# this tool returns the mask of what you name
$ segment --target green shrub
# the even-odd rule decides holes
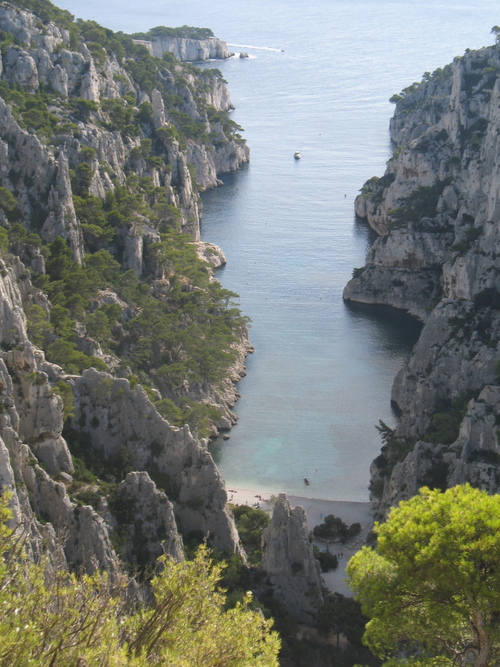
[[[86,122],[90,119],[91,115],[98,111],[98,105],[96,102],[88,100],[81,98],[72,98],[68,101],[72,108],[75,119]]]
[[[322,524],[317,525],[313,529],[313,535],[318,538],[323,539],[340,539],[344,541],[347,535],[348,527],[342,520],[342,519],[333,515],[327,515],[324,519]]]
[[[53,388],[54,393],[60,396],[63,402],[64,418],[66,420],[74,416],[74,403],[73,390],[71,385],[63,380],[59,380]]]
[[[470,393],[464,393],[451,401],[442,399],[437,401],[435,407],[430,426],[425,436],[424,440],[431,443],[448,445],[453,443],[458,437],[460,425],[467,411],[468,404],[472,397]]]
[[[390,215],[392,220],[391,227],[400,227],[412,223],[416,224],[423,218],[435,218],[438,201],[448,181],[437,180],[433,186],[420,186],[413,191],[409,196],[401,200],[399,207],[390,211]]]
[[[359,534],[361,530],[361,526],[359,523],[355,523],[350,526],[344,523],[342,519],[333,515],[327,515],[322,523],[313,528],[313,535],[319,539],[328,540],[339,540],[343,543]]]
[[[327,550],[328,551],[322,551],[315,545],[313,545],[313,553],[315,558],[320,562],[321,570],[324,573],[332,570],[336,570],[338,566],[338,559],[336,555],[331,553]]]
[[[2,257],[7,253],[9,245],[9,237],[7,231],[2,227],[0,227],[0,257]]]
[[[245,505],[231,505],[231,507],[241,541],[247,553],[250,563],[258,565],[262,558],[261,538],[263,530],[268,526],[270,519],[269,514],[263,510]]]
[[[89,356],[78,350],[76,344],[66,340],[58,339],[50,344],[47,349],[47,357],[51,362],[61,366],[67,373],[74,374],[80,374],[86,369],[92,367],[102,371],[106,371],[108,366],[100,359],[94,356]]]
[[[17,200],[12,193],[8,189],[4,187],[0,187],[0,209],[6,214],[12,213],[17,206]]]
[[[88,195],[88,191],[93,179],[93,171],[91,166],[86,161],[76,166],[75,173],[75,178],[72,183],[75,194],[86,197]]]
[[[177,37],[195,39],[207,39],[214,36],[214,34],[212,30],[208,28],[199,28],[185,25],[177,28],[173,28],[162,26],[158,26],[151,29],[147,33],[141,32],[135,33],[130,36],[136,39],[147,41],[156,38]]]
[[[36,304],[32,304],[27,311],[27,333],[31,342],[43,350],[50,335],[54,331],[53,327],[49,321],[49,317],[45,310]]]

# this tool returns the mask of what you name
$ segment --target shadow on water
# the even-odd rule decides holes
[[[407,356],[418,340],[423,326],[421,322],[404,311],[383,305],[376,305],[351,302],[344,302],[346,316],[352,320],[353,324],[368,324],[372,330],[376,331],[378,340],[382,342],[384,349]]]
[[[372,349],[376,351],[376,356],[380,363],[390,363],[391,359],[401,360],[408,359],[414,346],[418,340],[423,326],[421,322],[401,310],[382,305],[374,305],[346,302],[344,306],[344,312],[349,328],[356,328],[368,331],[373,345]],[[229,442],[225,441],[223,434],[209,443],[209,449],[216,464],[220,466],[233,445],[235,433],[231,433]],[[398,410],[388,400],[388,409],[396,421],[399,416]],[[252,359],[247,362],[251,365]],[[374,425],[378,418],[373,420]],[[241,386],[240,391],[245,392]]]
[[[214,199],[217,207],[220,207],[220,201],[221,195],[229,194],[236,189],[237,190],[240,184],[247,179],[249,170],[251,169],[250,161],[240,166],[237,171],[219,175],[218,179],[222,182],[221,186],[202,192],[201,194],[202,204],[210,206]],[[203,216],[202,218],[202,226],[203,224]]]
[[[209,443],[209,450],[216,465],[219,466],[222,459],[223,452],[223,448],[225,444],[222,436],[220,436]]]
[[[354,217],[354,225],[353,229],[355,237],[360,237],[367,241],[370,246],[379,238],[378,234],[370,227],[366,219],[360,217],[356,215]]]

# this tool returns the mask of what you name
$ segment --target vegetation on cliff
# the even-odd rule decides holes
[[[394,432],[381,423],[382,451],[373,463],[371,489],[375,510],[382,518],[392,505],[417,493],[422,485],[443,490],[465,481],[494,493],[500,489],[500,441],[498,431],[500,407],[498,385],[500,302],[498,251],[500,228],[498,217],[498,188],[490,186],[500,178],[497,161],[500,120],[500,42],[476,51],[469,50],[442,69],[438,69],[391,98],[396,107],[390,126],[394,150],[383,177],[367,180],[356,200],[356,211],[379,235],[368,254],[365,267],[353,271],[353,278],[345,288],[344,299],[389,305],[409,311],[425,324],[407,365],[395,379],[391,396],[401,415]],[[497,26],[491,31],[498,37]]]
[[[248,159],[248,150],[228,112],[232,107],[220,75],[178,62],[170,53],[157,59],[128,35],[116,33],[91,21],[76,20],[46,0],[0,2],[0,110],[1,120],[0,244],[2,320],[0,355],[0,468],[4,484],[16,491],[16,520],[30,524],[30,547],[39,555],[46,547],[42,533],[57,523],[57,534],[47,548],[52,555],[59,550],[64,565],[92,573],[96,567],[117,571],[126,559],[147,579],[156,556],[171,547],[174,559],[182,557],[182,543],[176,520],[186,539],[208,540],[244,560],[220,476],[203,441],[234,421],[231,407],[237,395],[232,381],[239,377],[246,348],[247,323],[234,300],[238,297],[214,280],[211,268],[222,253],[199,242],[200,191],[218,184],[217,174],[236,169]],[[65,521],[79,534],[68,547],[67,536],[58,533]],[[149,520],[154,524],[143,543],[139,540]],[[106,448],[113,436],[120,440],[115,452]],[[115,427],[103,426],[114,410]],[[129,509],[147,503],[138,517]],[[176,500],[177,517],[165,491]],[[131,421],[125,429],[122,408]],[[96,386],[85,386],[84,373]],[[86,552],[85,539],[95,540]],[[124,497],[135,492],[140,501]],[[103,437],[95,434],[102,423]]]
[[[236,169],[248,159],[248,150],[228,112],[232,107],[220,72],[178,63],[170,53],[157,59],[130,38],[88,21],[75,20],[45,0],[0,2],[0,173],[0,308],[0,479],[9,490],[17,529],[4,531],[0,548],[0,664],[57,665],[276,665],[279,642],[267,617],[284,612],[254,601],[249,589],[269,593],[261,568],[260,534],[269,517],[265,513],[236,511],[242,531],[240,542],[223,484],[203,439],[234,422],[232,407],[246,349],[247,323],[234,300],[238,297],[214,280],[211,267],[224,260],[219,250],[199,243],[200,191],[218,184],[218,174]],[[206,38],[211,31],[182,29],[182,34]]]
[[[165,556],[160,559],[158,571],[144,597],[151,601],[144,604],[128,600],[127,587],[134,585],[124,576],[116,580],[101,572],[78,577],[47,561],[37,564],[25,559],[23,552],[24,535],[20,526],[17,530],[8,529],[5,523],[12,515],[6,505],[7,495],[0,498],[0,665],[47,665],[65,667],[69,665],[130,666],[174,664],[180,666],[204,665],[208,667],[250,665],[269,667],[277,665],[278,639],[269,621],[264,620],[260,613],[251,609],[251,593],[230,609],[225,608],[226,595],[218,586],[224,566],[213,564],[205,548],[201,547],[192,561],[177,563]]]
[[[184,25],[183,27],[174,28],[163,26],[158,26],[153,28],[146,32],[133,33],[130,37],[140,40],[150,40],[156,38],[166,38],[170,37],[195,39],[199,40],[214,37],[214,34],[212,30],[208,28],[201,28]]]
[[[84,261],[75,256],[74,241],[44,233],[49,191],[40,193],[30,212],[17,205],[31,185],[26,176],[11,170],[2,192],[3,225],[10,243],[2,247],[26,260],[28,256],[43,256],[33,272],[34,282],[49,298],[51,307],[43,313],[38,306],[28,311],[30,337],[43,349],[48,359],[74,374],[93,366],[137,378],[144,386],[160,392],[162,413],[176,424],[190,423],[196,431],[197,426],[182,402],[188,397],[192,410],[204,413],[202,435],[208,434],[206,424],[215,421],[218,413],[190,395],[189,387],[220,384],[234,361],[246,322],[233,302],[233,295],[212,280],[208,266],[198,256],[192,243],[191,203],[176,192],[190,187],[171,172],[180,168],[171,155],[191,142],[210,146],[216,137],[219,148],[240,130],[223,109],[212,108],[204,98],[211,77],[191,65],[181,65],[167,53],[165,61],[152,56],[128,36],[110,31],[93,21],[74,21],[70,14],[43,0],[19,2],[13,4],[38,13],[40,21],[53,21],[70,31],[72,46],[87,47],[98,75],[108,80],[113,68],[113,95],[88,100],[71,93],[67,96],[41,82],[35,90],[11,80],[0,81],[0,92],[20,126],[33,132],[49,150],[64,153],[69,159],[72,201],[83,241]],[[117,164],[115,154],[106,156],[90,135],[101,136],[100,142],[109,141],[107,133],[120,133],[125,154],[122,164]],[[160,95],[167,120],[159,128],[153,121],[153,107],[148,97],[154,88]],[[127,248],[134,237],[143,248],[133,269]],[[16,48],[16,37],[4,32],[2,50]],[[184,174],[193,189],[192,202],[198,201],[195,168],[191,169],[192,178]],[[103,303],[99,294],[106,290],[116,295],[114,303]],[[144,224],[149,228],[147,242],[142,240]],[[97,355],[89,352],[91,339]]]

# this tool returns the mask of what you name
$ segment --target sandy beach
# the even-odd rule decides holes
[[[295,496],[287,496],[292,507],[300,505],[305,509],[307,517],[308,527],[311,531],[316,525],[321,523],[327,515],[332,514],[339,517],[348,525],[357,522],[361,524],[362,530],[360,535],[347,545],[335,543],[329,545],[330,552],[343,555],[339,558],[339,565],[336,571],[324,573],[323,578],[328,589],[333,592],[338,592],[350,597],[351,593],[345,582],[345,566],[352,555],[363,546],[365,539],[373,524],[369,503],[324,500]],[[238,505],[245,504],[258,507],[271,513],[278,495],[251,489],[231,487],[227,489],[229,503]],[[316,540],[314,542],[322,551],[326,551],[326,544]]]

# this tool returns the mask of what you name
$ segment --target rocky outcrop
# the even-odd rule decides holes
[[[274,509],[270,523],[263,533],[262,538],[263,556],[262,567],[268,575],[274,597],[285,605],[289,613],[300,622],[310,624],[313,620],[319,606],[323,601],[323,587],[319,562],[314,558],[304,509],[300,505],[292,509],[285,494],[280,494]]]
[[[118,520],[105,505],[102,517],[90,506],[80,507],[70,500],[65,485],[72,483],[73,461],[62,432],[63,424],[63,403],[53,387],[61,379],[74,386],[75,405],[74,428],[89,436],[90,445],[110,460],[125,447],[130,450],[132,467],[149,472],[167,490],[175,505],[155,485],[146,472],[130,473],[117,489],[118,507],[129,507],[131,517],[125,533],[122,526],[123,555],[131,561],[143,566],[165,552],[178,560],[182,558],[182,541],[177,531],[175,513],[185,535],[201,534],[219,549],[241,554],[239,540],[232,516],[226,506],[227,496],[223,482],[204,444],[192,437],[188,427],[182,429],[172,428],[157,412],[142,389],[131,390],[128,382],[91,369],[81,376],[66,377],[59,367],[46,363],[43,354],[27,340],[22,291],[29,294],[27,285],[20,291],[19,285],[30,281],[20,262],[12,258],[14,268],[0,261],[0,306],[3,313],[0,363],[0,479],[2,486],[17,492],[12,504],[17,521],[29,521],[32,526],[32,551],[41,554],[44,536],[47,531],[35,516],[54,527],[54,554],[62,544],[66,560],[73,567],[91,572],[98,568],[118,572],[118,560],[111,546],[109,533],[116,534]]]
[[[124,481],[118,486],[116,504],[121,509],[117,513],[120,520],[114,529],[123,541],[123,551],[126,561],[134,565],[143,567],[147,566],[154,567],[157,558],[165,553],[178,562],[184,559],[183,545],[182,540],[177,530],[173,507],[165,493],[159,490],[146,472],[133,472],[128,474]]]
[[[216,38],[200,39],[195,39],[175,37],[155,37],[150,42],[152,55],[158,57],[162,57],[164,53],[172,53],[176,59],[182,62],[187,61],[193,62],[211,59],[226,59],[235,54],[229,52],[226,43]],[[141,41],[145,45],[147,42]]]
[[[140,140],[151,137],[151,132],[169,127],[169,138],[161,137],[155,147],[167,164],[150,167],[144,161],[139,170],[141,176],[152,178],[156,186],[165,188],[168,203],[180,209],[182,229],[198,241],[201,210],[198,191],[220,185],[219,175],[236,169],[249,160],[249,152],[244,142],[224,132],[219,122],[210,123],[205,106],[226,112],[233,108],[226,86],[219,76],[203,75],[201,82],[190,72],[179,73],[173,65],[170,72],[164,60],[159,78],[162,91],[155,87],[150,95],[138,88],[126,67],[103,49],[98,57],[81,40],[77,50],[71,50],[68,31],[51,24],[43,24],[31,13],[19,10],[5,2],[0,4],[0,28],[12,33],[18,43],[7,48],[0,64],[1,79],[29,93],[42,89],[52,90],[64,96],[94,103],[99,107],[91,121],[88,107],[80,101],[81,113],[77,129],[74,121],[65,124],[73,129],[58,130],[52,145],[43,145],[33,129],[20,125],[0,97],[0,170],[3,185],[15,193],[26,225],[40,233],[45,242],[51,242],[58,234],[69,241],[77,261],[83,258],[83,238],[73,206],[69,170],[75,170],[82,162],[81,149],[92,148],[97,154],[90,162],[94,173],[89,192],[103,199],[118,184],[123,185],[131,165],[131,154],[140,144]],[[137,99],[137,108],[142,103],[152,103],[152,128],[142,127],[137,140],[124,141],[119,131],[110,131],[105,128],[113,124],[100,103],[104,100],[121,100],[127,93]],[[162,96],[171,94],[176,101],[175,113],[187,114],[194,122],[204,123],[206,132],[216,137],[216,146],[206,140],[189,140],[181,151],[178,142],[172,140],[176,125],[169,122]],[[225,44],[216,39],[194,40],[181,38],[156,44],[153,49],[155,55],[172,50],[182,56],[227,57]],[[68,118],[68,109],[54,109],[64,123]],[[201,106],[194,98],[205,101]]]
[[[479,453],[481,474],[469,456],[455,456],[461,445],[443,443],[437,421],[453,417],[456,433],[463,415],[453,413],[453,407],[466,397],[482,395],[497,383],[500,309],[500,265],[496,249],[499,243],[500,175],[498,164],[500,117],[500,51],[498,45],[468,53],[393,97],[397,107],[391,123],[391,136],[395,149],[384,176],[367,181],[356,201],[356,211],[380,236],[368,253],[365,267],[357,269],[344,291],[345,300],[385,304],[404,309],[424,322],[422,333],[406,367],[400,371],[393,384],[392,399],[402,414],[392,442],[406,443],[394,462],[394,448],[384,449],[372,468],[372,493],[379,515],[383,517],[389,506],[414,493],[425,479],[443,488],[466,480],[493,491],[496,477],[494,455]],[[478,419],[473,438],[474,442],[491,441],[486,421]],[[470,414],[460,426],[461,435],[472,418]]]
[[[498,427],[498,414],[500,414],[500,387],[487,385],[481,392],[476,400],[471,400],[465,417],[462,422],[458,438],[443,456],[449,466],[448,475],[450,486],[460,483],[468,482],[474,486],[485,489],[492,493],[498,493],[500,482],[500,445]]]
[[[9,3],[3,3],[0,6],[0,22],[5,31],[12,34],[17,42],[27,46],[35,45],[51,53],[57,45],[69,45],[69,35],[68,30],[58,27],[52,23],[46,23],[42,25],[38,18],[30,12],[20,10]]]
[[[141,387],[133,390],[126,379],[114,379],[108,374],[89,369],[80,376],[72,379],[75,401],[75,413],[71,424],[76,431],[88,435],[92,447],[98,451],[108,460],[117,456],[123,446],[130,451],[132,467],[136,470],[147,471],[158,481],[174,504],[175,513],[182,534],[186,536],[194,532],[207,536],[210,542],[219,549],[233,553],[240,553],[239,541],[233,518],[226,505],[227,497],[224,483],[205,445],[192,436],[188,426],[181,429],[172,427],[160,416]]]
[[[199,242],[197,245],[197,249],[199,257],[210,265],[213,269],[223,267],[226,263],[226,258],[221,248],[214,244],[206,242]]]
[[[232,516],[226,506],[227,496],[223,482],[206,447],[192,436],[188,428],[180,429],[172,428],[162,419],[141,389],[131,390],[128,382],[91,369],[79,377],[66,377],[58,367],[46,363],[43,354],[27,340],[22,295],[17,283],[30,281],[26,276],[20,282],[13,268],[2,262],[0,266],[0,300],[5,328],[2,340],[4,350],[0,355],[0,398],[2,409],[0,420],[0,476],[2,486],[17,491],[13,506],[17,519],[30,520],[33,525],[33,550],[41,553],[43,531],[35,516],[54,526],[67,560],[73,566],[92,573],[97,567],[117,573],[118,561],[110,545],[109,531],[116,532],[116,519],[111,518],[109,526],[91,507],[79,507],[70,500],[64,484],[53,479],[62,473],[67,484],[72,482],[73,462],[62,433],[63,421],[63,404],[53,387],[60,378],[74,386],[75,402],[74,427],[90,437],[91,446],[111,460],[124,446],[130,449],[133,467],[139,470],[149,470],[175,501],[175,510],[165,494],[157,489],[146,472],[131,473],[118,488],[118,496],[134,506],[133,517],[128,528],[124,549],[125,556],[144,565],[148,554],[150,563],[164,551],[177,559],[182,558],[182,542],[177,531],[174,510],[185,536],[195,533],[206,536],[210,543],[222,550],[240,553],[239,540]],[[13,260],[20,272],[20,263]]]
[[[26,296],[33,289],[26,286],[19,290],[19,284],[29,283],[29,278],[19,261],[12,258],[13,267],[0,260],[0,303],[2,322],[9,327],[0,330],[0,444],[0,480],[3,487],[16,493],[11,503],[16,523],[25,522],[29,534],[28,551],[37,559],[47,547],[59,566],[67,565],[92,574],[98,567],[117,575],[119,566],[103,521],[91,507],[78,507],[68,496],[65,485],[53,478],[63,473],[70,482],[74,464],[62,434],[63,416],[63,403],[52,387],[62,375],[61,369],[45,361],[43,353],[30,343],[26,334],[26,320],[23,309],[23,292]]]
[[[49,213],[41,230],[42,239],[47,242],[51,242],[58,236],[67,240],[73,250],[73,257],[80,264],[84,256],[82,232],[77,220],[73,202],[68,163],[63,151],[59,158],[55,178],[55,184],[50,188],[48,206]]]
[[[83,253],[81,232],[78,227],[72,200],[68,171],[68,164],[63,153],[56,162],[52,150],[43,146],[37,136],[22,129],[13,117],[9,106],[0,98],[0,141],[3,148],[0,152],[0,170],[3,186],[10,190],[19,192],[18,205],[26,220],[35,220],[42,224],[41,234],[48,242],[59,235],[70,243],[76,260],[81,261]],[[48,201],[41,210],[39,200]]]
[[[467,411],[461,423],[458,438],[450,444],[440,444],[418,441],[407,456],[395,465],[387,479],[383,475],[383,464],[379,457],[372,466],[372,486],[378,486],[381,492],[373,497],[373,505],[376,512],[382,516],[386,509],[417,494],[422,486],[452,487],[458,484],[468,483],[491,493],[497,493],[500,486],[500,444],[498,436],[498,415],[500,411],[500,387],[486,385],[477,398],[470,401],[467,407]]]
[[[393,385],[392,400],[403,410],[397,434],[407,437],[424,434],[430,425],[438,400],[449,400],[468,393],[478,394],[485,385],[494,381],[496,377],[497,349],[497,328],[500,322],[500,312],[491,308],[476,308],[471,301],[443,299],[432,312],[427,321],[406,367],[399,372]]]

